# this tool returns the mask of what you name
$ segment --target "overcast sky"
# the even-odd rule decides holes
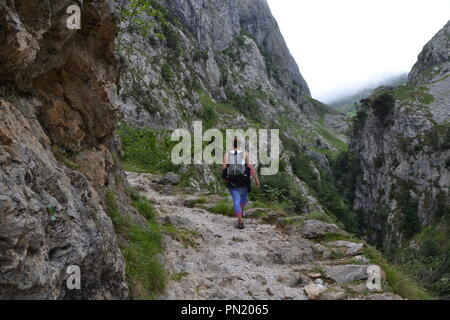
[[[383,78],[410,71],[423,47],[446,23],[450,18],[450,0],[268,0],[272,12],[277,20],[286,42],[298,64],[301,72],[310,87],[313,97],[325,102],[330,102],[342,95],[353,92]]]

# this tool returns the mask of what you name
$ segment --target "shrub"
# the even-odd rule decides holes
[[[162,77],[166,82],[170,82],[174,77],[174,75],[170,65],[167,63],[166,63],[162,66],[161,73]]]
[[[406,239],[409,239],[413,236],[420,231],[421,224],[418,215],[418,200],[412,197],[410,192],[411,186],[404,182],[400,182],[400,190],[397,198],[399,210],[401,214],[400,227],[401,230],[404,234]]]
[[[374,159],[374,164],[376,169],[380,169],[383,165],[384,163],[384,159],[382,155],[379,156]]]
[[[351,209],[351,205],[342,196],[336,186],[336,181],[331,173],[323,169],[317,164],[315,159],[306,155],[301,155],[296,157],[292,160],[293,172],[297,176],[308,185],[312,194],[317,198],[328,214],[331,214],[337,217],[339,221],[343,223],[346,229],[351,232],[357,232],[358,228],[358,217]],[[314,165],[319,173],[318,175],[313,169]]]
[[[415,238],[419,248],[413,248],[409,247],[397,249],[391,254],[393,262],[400,264],[408,273],[415,277],[420,284],[439,299],[450,299],[450,270],[448,266],[450,262],[450,241],[448,237],[450,225],[448,221],[438,227],[428,227]]]
[[[390,265],[376,249],[370,246],[366,246],[364,250],[364,255],[370,259],[374,263],[380,266],[386,275],[387,281],[392,290],[396,293],[400,295],[405,298],[415,300],[425,300],[432,299],[432,296],[421,287],[405,273],[398,268]]]
[[[358,131],[362,130],[365,124],[365,121],[367,117],[367,114],[365,110],[359,110],[356,112],[356,116],[353,118],[352,125],[352,129],[353,133],[357,133]]]
[[[209,56],[208,51],[204,50],[197,50],[194,55],[193,60],[197,62],[202,60],[204,61],[208,60]]]
[[[372,106],[374,109],[374,114],[378,117],[380,121],[384,121],[387,116],[395,106],[395,100],[392,96],[392,95],[388,93],[384,93],[379,96],[373,101]]]
[[[257,122],[261,122],[261,119],[259,115],[259,110],[254,94],[252,94],[250,90],[246,90],[245,95],[239,95],[232,92],[227,92],[228,99],[227,103],[231,105],[242,113],[247,117]]]
[[[171,160],[171,155],[172,149],[178,142],[171,142],[169,133],[163,132],[157,132],[150,129],[142,129],[127,125],[121,125],[118,130],[118,132],[122,140],[123,148],[123,163],[125,170],[129,171],[153,173],[158,173],[163,174],[172,171],[179,171],[179,166],[174,165]]]

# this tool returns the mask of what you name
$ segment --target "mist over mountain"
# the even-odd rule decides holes
[[[403,85],[407,83],[408,79],[408,74],[406,73],[388,77],[381,80],[375,81],[369,84],[364,88],[360,89],[356,89],[342,96],[330,101],[328,104],[333,107],[337,108],[345,106],[350,106],[371,95],[374,91],[376,89],[381,86],[394,86]]]

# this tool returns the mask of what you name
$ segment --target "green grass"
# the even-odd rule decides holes
[[[397,100],[403,101],[412,100],[416,100],[423,104],[429,104],[433,102],[434,101],[434,97],[430,94],[428,92],[428,88],[424,87],[399,86],[394,90],[394,98]]]
[[[197,245],[195,240],[200,234],[196,231],[171,225],[166,223],[162,225],[153,224],[154,229],[159,232],[167,235],[178,242],[182,243],[185,248],[191,247],[196,249]]]
[[[181,273],[177,273],[171,276],[171,280],[177,282],[181,280],[188,275],[190,274],[186,272],[179,272]]]
[[[364,250],[364,255],[368,258],[374,263],[380,266],[386,275],[387,281],[393,292],[398,294],[403,297],[412,300],[429,300],[434,298],[422,288],[413,280],[407,275],[396,267],[390,265],[376,249],[370,246],[366,246]]]
[[[204,108],[206,107],[210,107],[211,108],[216,112],[220,114],[238,114],[238,111],[231,105],[226,103],[220,102],[216,102],[210,98],[208,94],[202,91],[198,91],[199,98],[201,103]]]
[[[436,84],[437,83],[445,80],[450,77],[450,74],[447,74],[447,75],[437,80],[432,82],[432,84]]]
[[[208,198],[203,196],[197,199],[189,200],[185,205],[186,207],[191,208],[192,208],[199,204],[204,204],[208,202]]]
[[[143,173],[156,173],[163,174],[171,171],[178,172],[179,166],[174,165],[171,160],[171,154],[173,147],[178,143],[170,141],[170,133],[165,131],[156,131],[149,129],[144,129],[122,124],[117,131],[121,138],[123,147],[123,167],[128,171]]]
[[[409,274],[419,281],[421,285],[433,295],[439,299],[445,300],[450,298],[450,270],[448,266],[450,254],[450,209],[447,207],[443,216],[436,215],[435,219],[430,226],[425,227],[412,239],[417,245],[413,248],[407,246],[389,251],[387,254],[387,259],[400,266]]]
[[[162,233],[154,228],[155,221],[149,221],[148,228],[144,228],[138,225],[122,214],[113,191],[108,190],[106,194],[106,211],[111,218],[116,231],[123,239],[120,244],[121,251],[126,263],[125,271],[131,294],[133,299],[153,299],[157,293],[161,292],[165,289],[167,281],[167,275],[163,264],[157,260],[156,256],[163,252],[162,241]],[[147,217],[153,217],[154,212],[151,203],[143,197],[132,199],[139,213]]]
[[[53,154],[54,154],[56,160],[61,163],[65,165],[66,167],[75,171],[81,171],[81,166],[70,159],[69,155],[63,150],[57,146],[53,146],[51,149]]]
[[[210,212],[217,214],[225,215],[230,217],[234,216],[234,211],[233,204],[230,202],[232,201],[221,201],[210,209]]]
[[[128,190],[128,194],[131,198],[133,207],[135,207],[138,212],[148,220],[146,221],[153,221],[156,215],[156,213],[150,201],[144,197],[139,195],[138,191],[137,190],[133,188],[129,188]]]
[[[316,129],[319,134],[323,137],[331,144],[335,147],[341,152],[349,150],[348,149],[348,145],[344,142],[339,139],[333,134],[328,130],[324,128],[321,126],[317,126]]]

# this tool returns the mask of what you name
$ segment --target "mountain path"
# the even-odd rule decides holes
[[[204,208],[186,206],[187,203],[201,199],[212,199],[217,202],[224,198],[216,197],[208,198],[203,194],[188,193],[183,189],[170,185],[158,183],[158,178],[148,174],[127,173],[128,181],[143,195],[152,201],[162,223],[169,223],[178,228],[189,231],[191,239],[183,241],[175,237],[165,236],[165,259],[166,268],[172,276],[165,294],[158,298],[165,299],[284,299],[305,300],[317,296],[339,299],[348,298],[348,290],[323,277],[320,271],[324,264],[334,264],[335,262],[318,258],[314,242],[303,238],[299,235],[288,234],[276,225],[264,223],[257,219],[246,219],[246,227],[243,231],[236,228],[236,218],[209,212]]]

